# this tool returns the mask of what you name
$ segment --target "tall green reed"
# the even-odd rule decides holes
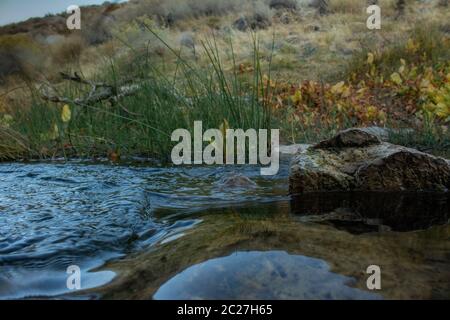
[[[181,50],[177,50],[169,45],[150,28],[143,26],[155,36],[155,41],[159,41],[168,48],[174,58],[173,62],[175,71],[168,72],[158,64],[148,52],[126,63],[111,60],[98,76],[104,82],[117,85],[127,79],[139,84],[139,90],[133,95],[125,97],[113,103],[105,101],[89,105],[69,103],[71,114],[70,120],[65,123],[61,117],[62,104],[49,102],[42,100],[37,90],[31,88],[31,106],[17,106],[14,112],[14,121],[11,128],[27,141],[28,148],[23,157],[44,158],[57,156],[74,157],[88,157],[105,156],[110,153],[118,155],[152,157],[167,161],[174,143],[170,139],[172,131],[179,128],[193,129],[194,121],[202,120],[204,129],[217,128],[226,123],[232,128],[249,129],[271,128],[270,109],[266,101],[270,93],[270,86],[263,81],[263,72],[257,37],[253,35],[252,39],[254,48],[253,71],[251,75],[239,74],[231,39],[229,43],[233,64],[230,71],[226,70],[215,38],[202,40],[201,47],[210,66],[203,67],[181,56]],[[58,86],[58,94],[74,101],[78,97],[85,95],[89,89],[78,83],[68,82]]]

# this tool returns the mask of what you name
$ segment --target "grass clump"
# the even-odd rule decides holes
[[[450,60],[450,40],[449,35],[441,31],[440,25],[423,22],[418,22],[419,27],[414,28],[409,32],[388,42],[382,46],[375,47],[369,44],[364,44],[363,49],[360,53],[355,55],[349,63],[341,76],[356,74],[363,78],[365,74],[361,71],[367,69],[367,55],[371,52],[374,56],[374,61],[378,74],[387,77],[398,70],[401,59],[407,64],[416,66],[418,72],[422,72],[429,67],[438,67]]]
[[[110,61],[109,66],[99,77],[104,83],[121,84],[130,78],[140,86],[136,94],[116,100],[104,101],[89,105],[77,102],[76,98],[87,95],[89,90],[84,84],[69,82],[55,88],[59,96],[68,97],[67,103],[53,103],[42,100],[38,91],[32,89],[32,102],[30,107],[11,108],[8,129],[25,138],[29,146],[23,157],[30,158],[49,158],[57,156],[72,157],[101,157],[109,155],[111,158],[139,156],[168,160],[172,148],[175,143],[171,142],[171,134],[175,129],[184,128],[192,131],[195,120],[202,120],[204,129],[224,127],[248,129],[270,128],[271,124],[270,110],[267,105],[268,88],[266,84],[268,76],[264,77],[260,61],[258,40],[253,37],[254,49],[252,72],[248,74],[241,74],[237,65],[233,65],[231,71],[226,71],[214,39],[202,41],[203,51],[209,62],[209,68],[201,67],[184,59],[179,52],[168,45],[155,32],[148,30],[174,54],[176,69],[170,73],[161,66],[157,66],[149,56],[140,54],[142,50],[137,50],[131,65],[129,59]],[[231,52],[233,60],[232,44],[230,41]]]

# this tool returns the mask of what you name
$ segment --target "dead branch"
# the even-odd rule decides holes
[[[56,94],[55,88],[48,83],[41,87],[40,92],[43,99],[49,101],[57,103],[72,103],[83,106],[90,105],[103,101],[117,102],[121,98],[135,94],[142,86],[142,83],[138,84],[128,84],[120,86],[115,86],[104,83],[96,83],[83,78],[75,72],[73,75],[61,72],[60,75],[65,80],[71,81],[90,86],[91,88],[85,97],[72,99],[66,97],[62,97]]]

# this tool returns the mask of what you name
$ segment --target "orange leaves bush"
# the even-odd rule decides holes
[[[383,56],[379,53],[368,53],[365,65],[361,67],[358,73],[352,73],[343,81],[333,84],[314,81],[304,81],[298,85],[286,84],[277,85],[273,108],[280,111],[289,109],[288,121],[297,123],[302,126],[325,125],[341,128],[350,125],[383,125],[389,120],[406,123],[412,125],[425,120],[447,125],[450,121],[450,63],[442,64],[437,64],[433,67],[421,68],[413,62],[407,63],[402,57],[398,62],[398,70],[389,75],[385,75],[381,67]],[[417,45],[409,40],[406,45],[409,50],[418,50]]]

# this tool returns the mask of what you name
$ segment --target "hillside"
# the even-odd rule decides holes
[[[19,156],[45,158],[60,154],[79,156],[121,154],[164,157],[170,144],[161,132],[169,134],[172,128],[191,125],[193,119],[210,114],[210,107],[223,108],[209,124],[218,127],[226,121],[229,125],[256,126],[264,125],[281,128],[284,141],[311,141],[347,126],[375,125],[418,130],[419,135],[397,137],[405,142],[441,153],[448,147],[450,59],[450,12],[447,1],[410,1],[378,0],[382,13],[381,30],[369,30],[366,26],[366,1],[344,0],[314,1],[279,0],[217,1],[212,0],[170,1],[140,0],[122,4],[82,7],[82,30],[70,31],[65,28],[65,14],[32,19],[0,28],[0,77],[1,81],[0,120],[6,135],[15,137],[11,145],[3,146],[4,159]],[[96,110],[106,108],[115,116],[91,115],[88,122],[82,106],[73,102],[89,93],[88,81],[109,83],[112,91],[125,88],[130,82],[143,88],[137,94],[120,100],[121,108],[110,107],[108,101],[97,101],[87,106]],[[40,100],[43,86],[64,95],[64,99]],[[67,129],[59,118],[63,105],[68,105],[73,114]],[[244,112],[253,123],[235,117],[234,109],[246,109],[248,99],[255,99]],[[268,118],[255,120],[255,102],[269,114]],[[78,84],[61,77],[60,72],[79,75]],[[168,116],[160,110],[168,108],[168,103],[174,119],[160,122]],[[179,100],[180,95],[196,105],[188,107]],[[118,126],[114,130],[97,121],[108,121]],[[155,146],[138,140],[156,138]],[[40,124],[30,129],[29,118]],[[43,119],[37,110],[41,110],[50,119]],[[159,101],[149,108],[148,101]],[[125,121],[116,123],[118,116]]]

